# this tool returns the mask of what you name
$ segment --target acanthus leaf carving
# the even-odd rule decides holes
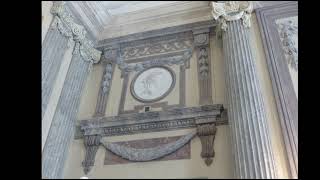
[[[225,2],[211,2],[212,11],[212,15],[214,19],[219,21],[220,25],[220,28],[225,31],[227,28],[227,21],[232,21],[242,19],[243,25],[246,27],[250,27],[251,23],[250,19],[253,8],[252,2],[248,1],[227,1]]]
[[[91,67],[93,63],[98,63],[100,59],[101,55],[102,52],[95,49],[93,46],[92,42],[86,38],[86,33],[87,33],[84,27],[74,22],[72,16],[66,11],[65,6],[64,7],[65,3],[64,1],[53,1],[53,5],[51,9],[51,13],[53,14],[54,18],[52,25],[52,28],[57,28],[61,34],[69,39],[68,45],[70,46],[70,41],[72,40],[75,42],[74,53],[79,55],[86,61],[90,62],[90,67]]]
[[[212,162],[212,159],[215,155],[214,148],[213,148],[216,131],[217,130],[215,124],[202,124],[197,126],[197,134],[199,137],[201,141],[202,146],[201,157],[205,159],[205,162],[207,166],[210,166]]]
[[[95,158],[96,153],[99,147],[101,138],[101,135],[92,135],[88,136],[85,136],[84,139],[84,144],[86,151],[85,158],[83,162],[82,163],[83,169],[85,174],[88,174],[93,166],[94,166]]]

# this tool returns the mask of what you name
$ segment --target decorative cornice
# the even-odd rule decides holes
[[[72,40],[75,42],[74,53],[75,54],[79,54],[85,61],[89,61],[91,63],[89,64],[98,63],[101,55],[101,51],[96,50],[93,46],[92,42],[86,38],[86,33],[87,33],[84,27],[80,25],[75,23],[71,14],[67,12],[65,6],[64,7],[65,2],[63,1],[53,1],[53,5],[51,9],[51,12],[54,16],[52,24],[52,28],[56,29],[57,28],[61,34],[69,39],[69,45]]]
[[[208,28],[214,28],[218,24],[217,23],[211,20],[209,21],[204,21],[193,23],[181,25],[170,27],[154,30],[147,31],[123,36],[101,40],[98,43],[96,47],[99,49],[103,50],[105,47],[114,45],[115,44],[120,44],[129,43],[129,44],[132,42],[137,41],[154,38],[159,37],[169,36],[172,35],[177,36],[178,33],[187,33],[195,29]],[[141,44],[140,41],[139,44]]]
[[[165,131],[175,129],[196,127],[197,125],[207,123],[215,123],[216,125],[227,124],[227,120],[225,110],[222,105],[218,104],[214,105],[208,105],[197,107],[179,107],[170,109],[165,111],[157,112],[135,113],[127,114],[123,114],[118,116],[104,117],[94,117],[90,119],[80,121],[78,131],[76,134],[76,139],[89,135],[94,135],[98,134],[102,136],[109,136],[131,134],[147,132]]]
[[[242,19],[243,25],[246,27],[250,27],[251,24],[250,19],[252,10],[253,12],[253,7],[252,2],[248,1],[228,1],[224,2],[211,2],[212,12],[213,17],[214,19],[219,21],[221,29],[225,31],[227,28],[227,21],[232,21]]]

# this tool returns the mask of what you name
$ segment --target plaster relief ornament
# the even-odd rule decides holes
[[[167,68],[165,68],[160,66],[158,67],[153,67],[139,73],[138,74],[133,81],[131,85],[131,91],[133,96],[138,100],[144,102],[156,101],[161,99],[167,95],[173,87],[174,85],[174,77],[173,72],[172,72]]]
[[[242,19],[243,25],[246,27],[250,27],[251,24],[250,19],[253,8],[252,2],[248,1],[228,1],[224,2],[211,2],[212,12],[213,17],[214,19],[219,21],[221,29],[225,31],[227,28],[227,21],[232,21]]]
[[[298,25],[291,20],[287,20],[289,21],[280,22],[276,23],[278,27],[278,30],[280,37],[283,49],[288,60],[288,64],[296,71],[298,71],[298,41],[297,37],[298,33]]]
[[[89,68],[91,69],[92,64],[97,63],[99,62],[101,55],[102,52],[95,49],[93,46],[92,42],[87,39],[86,37],[86,33],[87,33],[84,27],[74,22],[72,17],[66,10],[64,4],[66,3],[63,1],[53,1],[53,5],[51,9],[51,12],[54,16],[51,28],[56,29],[56,27],[61,34],[69,39],[68,46],[70,47],[72,40],[75,42],[74,51],[73,49],[73,54],[79,54],[83,59],[84,60],[90,62],[90,64]]]

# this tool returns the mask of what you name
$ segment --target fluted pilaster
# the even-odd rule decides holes
[[[228,99],[228,109],[229,121],[231,128],[231,133],[234,146],[233,150],[235,158],[235,166],[236,176],[239,178],[274,178],[276,177],[273,157],[265,109],[262,97],[261,88],[259,83],[253,56],[251,50],[249,38],[249,31],[240,20],[236,20],[227,22],[227,27],[223,34],[223,45],[227,91]]]
[[[43,178],[62,178],[64,165],[69,146],[74,134],[75,122],[80,102],[81,94],[84,84],[88,74],[88,62],[83,61],[78,55],[73,55],[71,62],[63,88],[61,94],[53,120],[50,129],[43,152],[42,157],[42,174]]]
[[[44,40],[42,48],[42,117],[43,117],[53,88],[54,82],[56,78],[59,71],[60,66],[67,48],[67,39],[60,34],[58,30],[54,29],[49,29]]]

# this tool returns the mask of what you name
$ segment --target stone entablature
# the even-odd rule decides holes
[[[221,104],[215,105],[208,105],[196,107],[173,108],[167,111],[153,112],[122,114],[118,116],[102,117],[94,117],[90,119],[80,120],[77,126],[78,131],[75,137],[77,139],[90,135],[112,136],[117,135],[133,134],[137,133],[163,131],[179,129],[184,128],[191,128],[195,127],[199,124],[208,123],[213,123],[219,125],[227,124],[226,111]]]

